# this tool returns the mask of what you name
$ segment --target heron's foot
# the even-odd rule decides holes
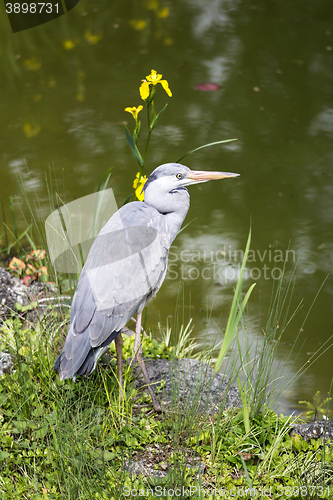
[[[148,383],[147,387],[149,391],[152,401],[152,402],[155,412],[160,413],[162,412],[162,408],[163,408],[161,404],[158,400],[153,390],[149,384]]]
[[[140,367],[143,375],[143,377],[149,391],[152,401],[155,412],[161,412],[162,410],[161,405],[157,399],[155,394],[151,386],[148,374],[144,361],[142,353],[142,349],[140,343],[141,324],[141,320],[142,314],[138,312],[136,320],[136,330],[135,335],[134,350],[135,356]]]
[[[162,408],[160,403],[157,398],[154,391],[151,386],[151,381],[150,383],[149,377],[143,358],[141,349],[140,348],[136,354],[136,358],[141,369],[143,377],[152,400],[153,406],[155,411],[159,413],[162,412]]]
[[[122,353],[123,343],[122,334],[120,333],[116,336],[115,341],[116,348],[117,362],[117,366],[118,374],[119,386],[120,398],[122,401],[124,397],[123,390],[123,379],[122,358]]]
[[[160,403],[157,399],[153,391],[149,385],[148,384],[148,389],[150,393],[154,409],[157,413],[161,413],[162,411],[162,407]]]

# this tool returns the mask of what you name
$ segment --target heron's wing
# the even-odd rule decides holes
[[[65,357],[71,364],[70,377],[78,371],[88,355],[89,351],[110,343],[135,312],[153,295],[162,283],[166,271],[169,242],[163,216],[153,208],[144,203],[134,202],[123,207],[109,220],[97,237],[91,248],[74,296],[71,312],[70,327],[64,350]]]
[[[155,289],[167,265],[168,243],[167,233],[163,216],[153,208],[148,205],[137,202],[122,207],[108,222],[96,239],[91,249],[81,277],[73,304],[72,316],[76,316],[75,325],[76,331],[82,331],[95,314],[94,309],[111,319],[112,329],[122,328],[126,323],[119,326],[119,318],[128,315],[136,304],[138,308]],[[95,345],[101,344],[106,338],[93,335],[91,338]],[[81,316],[81,311],[86,307],[88,302],[90,306]]]

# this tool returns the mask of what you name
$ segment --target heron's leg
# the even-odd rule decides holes
[[[142,350],[140,343],[141,325],[141,319],[142,313],[137,314],[136,323],[135,340],[134,345],[134,352],[139,365],[142,371],[144,380],[150,393],[154,408],[156,412],[161,412],[161,407],[150,384],[148,373],[143,359]]]
[[[123,341],[122,334],[120,333],[119,332],[115,339],[116,350],[117,360],[118,378],[120,386],[120,398],[123,399],[123,380],[122,359],[122,355]]]

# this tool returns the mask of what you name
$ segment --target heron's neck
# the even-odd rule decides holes
[[[179,213],[175,212],[169,212],[171,213],[163,214],[163,218],[164,216],[166,222],[167,230],[170,240],[169,244],[171,245],[176,237],[180,229],[185,218],[186,214],[186,212],[184,216],[180,216]]]
[[[162,196],[159,196],[155,193],[145,192],[145,202],[157,209],[161,214],[166,222],[168,233],[170,237],[170,246],[178,233],[189,209],[190,203],[190,198],[188,190],[182,187],[167,193]]]

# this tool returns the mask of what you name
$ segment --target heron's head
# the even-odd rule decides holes
[[[210,180],[227,178],[240,176],[239,174],[224,172],[200,171],[193,171],[183,165],[175,163],[168,163],[157,167],[149,176],[143,188],[145,194],[144,201],[153,206],[162,213],[175,212],[185,212],[185,216],[189,206],[189,195],[186,186],[206,182]]]
[[[221,179],[240,176],[239,174],[226,172],[198,171],[193,171],[183,165],[175,163],[168,163],[157,167],[149,176],[143,188],[145,195],[145,201],[150,202],[146,199],[153,193],[157,193],[161,196],[177,192],[177,190],[182,189],[187,186],[199,183],[207,182],[211,180]]]

